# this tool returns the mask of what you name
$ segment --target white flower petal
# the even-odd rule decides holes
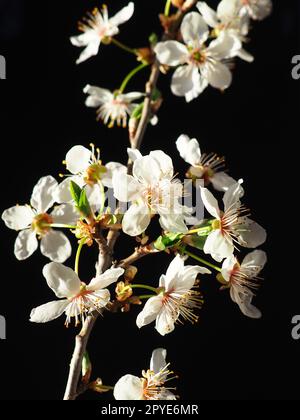
[[[198,165],[201,159],[201,154],[200,147],[198,142],[196,138],[191,139],[186,135],[182,135],[177,139],[176,144],[177,150],[179,151],[180,155],[185,161],[186,162],[193,166]]]
[[[225,212],[229,209],[236,207],[240,205],[240,200],[244,195],[244,190],[241,184],[242,180],[233,184],[228,188],[223,197],[223,200]]]
[[[232,73],[226,65],[216,61],[213,62],[207,62],[204,66],[202,72],[203,75],[207,80],[212,87],[223,90],[228,88],[231,84],[232,80]]]
[[[116,199],[122,202],[128,202],[137,199],[140,195],[141,186],[137,180],[133,176],[125,174],[115,173],[117,174],[113,174],[112,183],[114,191],[114,195]]]
[[[54,193],[57,188],[58,184],[56,180],[51,176],[46,176],[41,178],[35,186],[32,193],[31,200],[31,206],[38,211],[36,213],[44,213],[55,203]]]
[[[70,243],[68,239],[63,232],[51,230],[42,237],[40,247],[41,253],[52,261],[59,263],[63,263],[70,257],[72,252],[72,248]]]
[[[160,217],[159,222],[163,230],[167,231],[168,232],[181,233],[185,233],[189,230],[188,229],[185,223],[185,215],[184,213],[178,214],[175,210],[172,214],[172,209],[169,210],[171,211],[167,214],[162,214],[160,211]]]
[[[101,177],[101,181],[105,187],[109,188],[113,188],[112,177],[113,179],[114,174],[118,174],[123,176],[127,174],[127,167],[117,162],[110,162],[105,165],[106,169],[106,171]]]
[[[83,89],[84,93],[89,95],[89,96],[86,100],[86,106],[91,107],[98,107],[103,104],[107,102],[109,102],[113,99],[113,95],[109,90],[105,89],[95,86],[88,85]]]
[[[270,0],[250,0],[250,4],[245,6],[246,10],[246,13],[249,13],[252,19],[258,20],[262,20],[266,18],[272,11],[273,6],[272,5],[272,1]]]
[[[218,191],[227,191],[230,186],[234,184],[236,184],[237,181],[235,180],[226,173],[224,172],[216,172],[210,179],[210,180],[214,188]]]
[[[143,400],[143,384],[140,378],[129,374],[127,374],[119,379],[119,381],[115,384],[113,393],[116,400]]]
[[[155,374],[160,372],[166,365],[166,357],[167,353],[166,349],[160,348],[156,348],[152,353],[151,359],[150,362],[150,370],[154,372]]]
[[[196,4],[196,6],[198,10],[202,16],[207,25],[208,25],[213,28],[215,28],[218,24],[218,18],[216,12],[210,7],[209,7],[207,3],[201,1]]]
[[[98,276],[91,280],[87,287],[87,290],[92,290],[97,291],[95,290],[103,289],[116,282],[120,276],[124,273],[124,269],[119,267],[120,268],[112,268],[107,270],[102,274]]]
[[[178,67],[175,71],[172,78],[171,87],[172,93],[177,96],[186,96],[187,103],[199,96],[208,85],[208,82],[200,75],[197,67],[192,64]]]
[[[247,248],[255,248],[261,245],[266,241],[267,235],[266,231],[262,226],[255,222],[250,219],[247,218],[245,224],[241,225],[239,228],[239,241],[241,245]]]
[[[189,290],[195,285],[196,277],[200,274],[211,274],[211,271],[204,267],[198,266],[185,266],[183,271],[180,277],[176,282],[175,285],[176,289],[180,288],[182,289]]]
[[[184,269],[184,263],[185,259],[178,254],[171,262],[164,277],[164,287],[168,290],[170,289],[169,285],[171,281],[175,278],[179,277],[183,271]],[[160,286],[162,286],[161,282],[160,281]]]
[[[160,150],[158,150],[150,152],[149,156],[153,159],[155,160],[159,167],[160,171],[160,179],[167,179],[171,180],[172,179],[174,175],[174,171],[173,164],[171,157],[167,155],[167,154]]]
[[[88,59],[93,56],[95,56],[98,54],[100,45],[101,43],[101,38],[95,34],[95,39],[92,40],[82,52],[76,62],[76,64],[80,64]]]
[[[205,42],[208,38],[209,34],[209,30],[207,25],[204,19],[199,13],[195,12],[189,12],[184,18],[181,25],[181,31],[184,42],[189,46],[198,47]]]
[[[66,163],[66,166],[67,170],[73,174],[80,174],[78,173],[83,172],[89,167],[91,156],[92,158],[92,154],[91,150],[79,145],[72,147],[68,152],[65,159]]]
[[[55,207],[51,214],[51,216],[53,219],[53,223],[72,225],[76,225],[77,221],[79,220],[80,216],[78,212],[75,207],[71,204],[62,204],[60,205]]]
[[[127,6],[123,8],[111,18],[110,17],[109,22],[110,26],[114,27],[116,26],[117,27],[122,24],[128,21],[132,16],[134,12],[134,4],[133,2],[129,2]]]
[[[134,161],[133,168],[133,175],[140,183],[144,183],[149,185],[154,184],[160,180],[161,176],[160,164],[157,160],[148,155]]]
[[[210,254],[212,257],[218,261],[221,259],[226,258],[231,256],[231,255],[234,251],[234,247],[232,242],[228,239],[224,237],[219,229],[210,233],[207,238],[204,247],[204,251],[206,254]]]
[[[15,243],[14,247],[14,251],[15,255],[18,260],[24,260],[31,256],[36,250],[38,246],[38,240],[37,240],[35,232],[30,229],[28,229],[20,232],[17,237]]]
[[[236,52],[236,56],[237,56],[241,59],[247,62],[252,63],[254,60],[254,56],[243,48],[241,48]]]
[[[43,274],[46,279],[48,285],[54,292],[58,298],[71,298],[75,296],[79,293],[81,284],[80,280],[78,276],[72,269],[61,264],[56,262],[52,262],[44,266],[43,270]]]
[[[207,50],[207,54],[217,60],[221,60],[223,59],[235,57],[237,53],[242,47],[242,43],[239,37],[232,31],[226,30],[221,32],[217,39],[211,42]]]
[[[17,205],[6,210],[2,213],[2,219],[7,227],[16,231],[24,229],[31,225],[32,222],[35,216],[35,214],[32,209],[28,206],[21,206]]]
[[[232,20],[236,15],[238,10],[239,4],[238,5],[239,0],[221,0],[221,1],[218,6],[217,11],[217,15],[220,20],[225,21],[232,21]]]
[[[145,94],[140,92],[128,92],[130,93],[122,94],[118,95],[118,97],[121,101],[122,100],[127,103],[131,103],[131,102],[139,99],[145,96]]]
[[[36,308],[35,308],[31,311],[30,318],[30,322],[41,323],[45,323],[56,319],[61,316],[67,307],[70,303],[67,299],[66,300],[56,301],[49,302]]]
[[[150,224],[151,218],[149,210],[145,203],[141,201],[137,203],[133,203],[124,215],[122,223],[122,228],[124,232],[130,236],[137,236],[144,232]]]
[[[201,197],[204,205],[206,209],[211,215],[217,219],[220,219],[220,211],[219,206],[217,201],[210,191],[206,188],[200,187]]]
[[[237,260],[235,256],[233,255],[230,256],[223,261],[221,274],[225,281],[229,282],[231,277],[231,273],[237,263]]]
[[[176,41],[172,41],[160,42],[155,46],[154,50],[157,56],[158,61],[163,64],[170,66],[176,66],[182,64],[187,61],[188,55],[188,51],[185,45]]]
[[[264,251],[258,250],[256,250],[252,252],[248,254],[247,254],[242,263],[243,268],[244,267],[249,267],[255,276],[257,276],[264,267],[267,261],[267,255]]]
[[[91,29],[77,36],[74,36],[70,38],[72,45],[79,47],[86,47],[90,42],[94,41],[96,37],[96,32],[93,30]]]
[[[162,308],[163,304],[162,302],[163,298],[162,294],[157,296],[155,296],[148,299],[143,309],[138,315],[136,321],[138,328],[140,328],[144,326],[149,324],[154,321]]]
[[[84,186],[84,182],[82,177],[78,176],[68,176],[59,184],[54,192],[54,196],[55,202],[60,203],[67,203],[73,200],[70,192],[70,185],[71,181],[75,182],[78,186],[82,188]]]
[[[129,159],[131,159],[133,163],[136,159],[140,159],[142,156],[141,152],[139,150],[131,148],[127,148],[127,151]]]
[[[155,328],[158,332],[160,334],[163,336],[171,332],[175,329],[175,322],[178,317],[174,320],[174,313],[172,317],[169,311],[163,310],[161,310],[156,319],[156,323]]]

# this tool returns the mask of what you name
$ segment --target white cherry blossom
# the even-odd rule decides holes
[[[272,1],[270,0],[237,0],[238,4],[240,8],[240,15],[244,15],[249,16],[253,19],[256,20],[262,20],[264,19],[271,14],[273,6],[272,5]],[[227,0],[228,3],[231,0]]]
[[[156,323],[155,328],[163,336],[171,332],[175,329],[175,323],[184,321],[197,322],[198,316],[193,312],[202,306],[202,300],[200,292],[193,289],[196,282],[196,278],[199,273],[204,274],[212,273],[206,268],[198,266],[184,266],[184,260],[181,256],[177,255],[170,264],[166,274],[161,275],[159,282],[159,287],[162,293],[148,299],[143,309],[139,314],[136,321],[138,327],[140,328],[155,321]]]
[[[229,33],[232,37],[236,38],[237,43],[241,42],[241,48],[235,50],[235,55],[246,61],[250,62],[254,61],[254,57],[242,48],[242,43],[246,42],[249,29],[249,24],[250,18],[246,13],[240,14],[240,6],[238,1],[228,0],[222,0],[219,4],[216,12],[205,2],[198,2],[196,5],[204,20],[213,30],[213,35],[217,37],[223,32]]]
[[[98,53],[101,42],[106,40],[118,34],[120,25],[128,21],[132,16],[134,12],[134,3],[130,2],[127,6],[120,10],[116,15],[109,19],[107,7],[103,6],[101,13],[96,7],[92,12],[87,14],[87,17],[82,20],[84,21],[79,23],[79,30],[84,33],[71,37],[70,40],[73,45],[79,47],[85,47],[76,63],[79,64],[85,61],[91,57],[97,55]]]
[[[171,89],[174,94],[178,96],[184,96],[188,102],[199,96],[208,85],[218,89],[224,90],[230,86],[232,79],[232,74],[224,60],[235,56],[237,50],[241,49],[241,42],[234,37],[228,32],[223,32],[207,46],[206,43],[209,37],[209,29],[206,23],[200,14],[196,12],[190,12],[185,16],[181,25],[181,31],[184,43],[172,40],[158,43],[154,49],[160,63],[166,65],[173,67],[179,66],[175,71],[172,78]]]
[[[85,102],[87,107],[97,108],[97,120],[103,120],[104,124],[109,124],[110,129],[116,122],[118,126],[123,126],[124,129],[127,125],[127,118],[130,117],[137,104],[132,102],[144,97],[144,94],[139,92],[121,93],[117,91],[114,93],[106,89],[95,86],[87,85],[84,89],[84,93],[89,95]]]
[[[71,318],[75,318],[76,326],[80,321],[83,323],[87,315],[94,311],[101,311],[107,305],[110,300],[110,292],[106,287],[115,282],[124,273],[124,269],[120,268],[112,268],[99,275],[92,279],[88,285],[80,280],[77,274],[70,268],[58,263],[50,263],[45,266],[43,270],[43,274],[46,279],[48,285],[60,300],[52,301],[33,309],[30,316],[30,322],[43,323],[51,321],[59,317],[65,312],[66,316],[66,327],[71,322]]]
[[[58,203],[67,203],[72,201],[70,190],[70,182],[73,181],[82,188],[85,186],[86,191],[89,202],[93,209],[95,211],[99,210],[102,200],[102,196],[103,186],[110,188],[112,188],[112,178],[113,174],[118,173],[125,175],[127,172],[127,168],[122,164],[115,162],[111,162],[103,166],[100,157],[100,152],[97,148],[97,156],[94,149],[94,145],[91,145],[91,150],[79,145],[78,145],[71,148],[68,152],[65,159],[66,168],[72,175],[66,175],[66,178],[57,186],[55,193],[55,198]]]
[[[56,223],[69,225],[73,225],[77,222],[79,215],[71,204],[65,204],[58,206],[50,213],[47,212],[55,203],[54,193],[58,185],[57,181],[51,176],[41,177],[33,190],[30,203],[32,205],[18,205],[5,210],[2,215],[2,218],[8,228],[19,231],[19,233],[15,242],[14,251],[15,255],[18,260],[25,260],[35,252],[38,247],[38,237],[40,240],[40,249],[42,254],[53,261],[59,262],[63,262],[70,257],[72,251],[70,243],[68,239],[62,232],[53,230],[50,225]]]
[[[182,135],[176,140],[176,145],[181,157],[191,166],[187,174],[189,178],[203,179],[205,184],[211,183],[216,190],[221,191],[225,191],[233,184],[237,182],[225,172],[222,170],[224,166],[224,159],[218,157],[215,153],[206,154],[202,154],[200,148],[198,141],[194,138],[190,139],[187,135]]]
[[[114,398],[117,400],[176,400],[176,396],[171,391],[175,389],[164,386],[166,382],[174,378],[169,376],[173,373],[169,371],[169,364],[166,363],[166,349],[158,348],[152,352],[152,355],[150,363],[150,369],[142,372],[142,378],[129,374],[125,375],[119,379],[114,388]]]
[[[174,179],[174,173],[173,164],[171,158],[163,152],[159,151],[152,151],[148,156],[141,156],[136,159],[133,164],[133,175],[124,175],[116,172],[113,177],[114,197],[122,203],[132,202],[128,210],[125,212],[122,223],[122,227],[124,232],[131,236],[137,236],[146,230],[150,223],[152,216],[156,214],[160,216],[159,220],[162,228],[167,231],[174,232],[186,232],[187,228],[184,221],[189,209],[181,204],[180,200],[183,196],[183,186],[179,180]]]
[[[237,303],[242,313],[251,318],[261,318],[261,312],[251,304],[254,294],[252,290],[256,290],[258,287],[258,275],[263,268],[267,260],[266,253],[260,250],[255,250],[246,256],[240,265],[236,257],[232,256],[224,260],[221,273],[223,278],[230,289],[230,295],[233,302]]]
[[[240,199],[244,195],[244,191],[241,185],[242,180],[228,188],[223,197],[224,211],[220,210],[217,200],[207,188],[201,188],[201,195],[203,203],[206,209],[215,219],[212,223],[212,231],[207,238],[204,247],[204,252],[211,255],[216,261],[221,261],[225,258],[230,257],[233,253],[237,244],[247,248],[255,248],[265,242],[266,238],[266,231],[258,224],[247,217],[249,211],[241,204]]]

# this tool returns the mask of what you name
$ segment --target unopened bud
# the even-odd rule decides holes
[[[126,270],[125,269],[124,278],[125,278],[127,282],[132,282],[136,275],[138,271],[137,267],[130,265],[132,266],[128,266]]]
[[[130,298],[132,296],[133,292],[130,286],[125,284],[124,282],[119,282],[116,287],[115,291],[117,296],[117,300],[120,302],[123,302]]]

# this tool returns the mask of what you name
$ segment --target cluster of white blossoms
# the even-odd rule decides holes
[[[222,90],[228,88],[232,82],[231,63],[236,56],[250,62],[254,59],[244,48],[252,20],[261,20],[271,12],[272,5],[269,0],[222,0],[215,12],[205,2],[177,1],[171,3],[180,9],[179,13],[169,16],[171,2],[167,1],[163,25],[169,41],[159,42],[152,36],[149,48],[131,49],[115,39],[121,25],[132,17],[135,5],[131,2],[111,18],[106,6],[89,14],[79,26],[83,34],[71,38],[71,43],[84,49],[76,63],[80,63],[97,54],[101,43],[107,45],[112,43],[135,56],[141,63],[127,75],[119,88],[114,90],[88,85],[83,89],[87,95],[86,106],[97,109],[97,117],[110,127],[116,125],[126,127],[129,118],[129,135],[128,160],[127,164],[114,161],[104,164],[100,158],[100,150],[91,143],[90,148],[77,144],[68,151],[63,162],[66,169],[59,183],[52,175],[42,177],[34,187],[29,204],[13,206],[3,212],[2,218],[7,227],[18,232],[14,247],[17,260],[26,260],[40,246],[41,254],[52,261],[44,266],[42,272],[47,284],[58,299],[34,308],[30,315],[30,322],[43,323],[57,319],[65,312],[67,326],[74,321],[76,326],[99,313],[134,310],[133,305],[143,306],[135,316],[138,329],[155,322],[155,330],[162,336],[173,332],[176,325],[186,322],[197,323],[204,300],[200,288],[200,277],[215,274],[222,290],[229,290],[230,297],[244,315],[251,318],[259,318],[262,314],[252,303],[261,279],[259,275],[266,262],[266,252],[256,249],[266,241],[266,230],[250,218],[250,211],[242,202],[245,193],[242,179],[237,180],[228,175],[224,158],[214,153],[203,153],[197,139],[182,133],[174,143],[182,159],[188,164],[185,183],[181,180],[170,156],[161,150],[153,150],[144,156],[137,148],[147,123],[158,121],[157,115],[163,96],[155,87],[149,95],[149,83],[145,92],[134,91],[125,93],[128,82],[141,70],[151,65],[155,75],[175,67],[171,85],[172,92],[190,101],[195,98],[209,85]],[[176,396],[166,384],[173,377],[166,360],[166,350],[160,348],[153,351],[149,369],[139,377],[127,374],[116,383],[113,394],[116,399],[151,400],[175,400]],[[156,253],[165,253],[169,258],[167,271],[152,284],[134,280],[139,276],[135,262],[148,255],[154,258]],[[82,249],[96,244],[100,253],[95,277],[89,282],[83,281],[79,269]],[[114,259],[114,245],[121,233],[133,238],[138,246],[119,260]],[[59,229],[64,229],[77,245],[73,268],[63,265],[72,255],[72,241]],[[90,389],[107,390],[100,379],[90,384]],[[178,31],[171,36],[168,31],[174,22],[178,18]],[[254,250],[240,258],[243,248]],[[187,265],[187,259],[196,261],[195,265]],[[145,289],[148,294],[137,293],[137,289]],[[199,208],[204,215],[199,219]],[[139,133],[137,141],[131,140]]]

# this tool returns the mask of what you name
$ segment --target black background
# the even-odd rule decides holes
[[[299,360],[300,342],[291,339],[291,318],[300,312],[297,255],[291,255],[293,238],[297,253],[298,216],[296,196],[288,191],[289,182],[295,180],[297,167],[297,127],[299,116],[299,82],[291,79],[291,57],[300,53],[299,1],[276,1],[273,16],[254,25],[248,49],[256,56],[254,64],[237,61],[232,87],[223,94],[210,88],[190,105],[170,94],[169,76],[161,77],[159,85],[165,96],[158,127],[148,129],[142,149],[144,154],[158,147],[173,156],[176,169],[183,175],[186,167],[176,153],[175,140],[183,132],[198,138],[203,150],[225,154],[232,177],[245,179],[246,204],[253,210],[253,217],[267,228],[269,235],[266,245],[269,261],[264,273],[265,280],[255,302],[264,314],[261,321],[246,319],[231,301],[227,292],[220,292],[213,277],[205,277],[202,281],[205,303],[199,324],[179,326],[172,334],[162,338],[150,325],[138,331],[134,321],[140,308],[133,308],[132,313],[115,315],[107,314],[97,324],[89,344],[89,350],[94,366],[94,375],[101,376],[105,384],[112,384],[122,375],[128,373],[139,375],[141,370],[148,367],[151,351],[159,345],[168,349],[168,359],[179,376],[178,392],[183,400],[299,399]],[[88,145],[92,141],[101,147],[103,160],[126,161],[127,133],[120,129],[108,129],[95,121],[94,110],[85,108],[82,88],[88,83],[115,89],[135,63],[133,58],[113,46],[101,48],[100,54],[79,66],[74,66],[81,49],[71,46],[68,37],[77,33],[76,21],[99,2],[78,0],[70,2],[47,1],[39,5],[19,0],[1,0],[0,5],[0,53],[7,58],[7,81],[0,81],[1,211],[15,204],[28,202],[32,188],[41,176],[49,174],[56,176],[62,169],[61,162],[69,148],[76,144]],[[14,232],[1,226],[1,267],[0,313],[7,319],[7,340],[0,341],[1,361],[0,375],[1,399],[17,400],[62,399],[75,332],[74,328],[65,329],[63,317],[45,325],[30,324],[28,320],[31,308],[52,300],[54,296],[42,277],[41,270],[47,260],[36,253],[26,262],[17,262],[13,254]],[[163,8],[164,1],[153,2],[137,1],[134,19],[122,27],[120,39],[132,46],[144,46],[152,30],[160,31],[156,13]],[[156,284],[159,275],[168,267],[170,257],[163,255],[141,260],[137,280]],[[88,278],[93,275],[96,251],[84,252],[82,274]],[[118,243],[116,257],[128,255],[133,240]],[[146,72],[129,85],[129,90],[143,90]],[[128,2],[123,0],[111,0],[106,3],[113,14]],[[84,399],[111,398],[90,393],[80,397]]]

